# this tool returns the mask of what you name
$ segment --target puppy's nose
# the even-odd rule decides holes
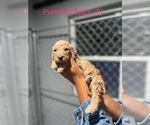
[[[62,58],[65,56],[58,56],[58,58],[60,61],[64,59]]]

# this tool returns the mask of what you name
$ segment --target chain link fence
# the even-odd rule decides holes
[[[149,68],[150,62],[149,58],[150,52],[150,41],[149,43],[150,35],[150,17],[149,15],[135,14],[130,14],[132,15],[124,16],[123,19],[123,24],[122,28],[123,32],[123,37],[122,51],[123,57],[127,57],[125,61],[122,65],[123,67],[123,81],[126,92],[133,97],[142,99],[150,101],[149,99],[150,89],[146,88],[149,86],[150,82],[149,78],[150,74],[150,70]],[[143,12],[138,12],[141,13]]]
[[[83,23],[79,25],[76,26],[76,38],[77,50],[79,54],[79,55],[84,56],[84,55],[88,56],[92,55],[111,56],[116,56],[121,55],[122,50],[121,31],[122,20],[121,16],[115,16],[110,18],[92,22],[87,23]]]
[[[108,92],[112,97],[117,98],[119,97],[119,79],[120,65],[118,60],[112,61],[108,59],[106,60],[102,57],[106,57],[110,58],[108,56],[114,57],[118,57],[120,56],[122,51],[121,31],[122,23],[121,25],[122,20],[121,16],[111,15],[112,16],[107,16],[103,19],[104,18],[97,18],[98,21],[90,20],[77,22],[76,31],[76,40],[75,44],[78,52],[80,56],[90,61],[101,71],[106,83],[107,92]],[[94,56],[95,58],[92,57]]]
[[[123,29],[123,42],[122,47],[123,55],[130,55],[141,56],[150,55],[150,45],[149,41],[150,35],[150,17],[148,16],[137,16],[132,15],[128,16],[125,16],[122,21],[123,26],[122,31]]]

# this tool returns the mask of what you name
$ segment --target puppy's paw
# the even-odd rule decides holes
[[[93,114],[99,109],[97,107],[93,105],[89,105],[87,109],[85,111],[86,114]]]

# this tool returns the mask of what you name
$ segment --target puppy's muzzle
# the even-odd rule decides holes
[[[63,61],[64,56],[58,56],[58,60],[61,61]]]

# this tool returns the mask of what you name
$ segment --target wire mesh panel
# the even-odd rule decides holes
[[[125,61],[127,62],[123,62],[122,65],[123,75],[122,73],[123,77],[122,75],[123,80],[122,78],[123,83],[126,93],[128,93],[130,96],[138,98],[144,98],[145,94],[146,80],[146,62],[141,62],[135,61],[131,62],[129,61]]]
[[[96,68],[100,69],[102,75],[105,81],[107,92],[108,94],[116,98],[118,98],[119,93],[119,89],[115,89],[118,88],[119,84],[119,74],[120,70],[119,72],[120,67],[120,63],[116,61],[117,62],[108,61],[110,62],[106,61],[108,62],[104,61],[103,62],[101,61],[102,62],[97,61],[93,61],[95,62],[91,62],[96,66]]]
[[[84,58],[91,61],[92,59],[92,63],[101,70],[105,80],[108,93],[113,97],[115,97],[115,98],[119,96],[119,92],[120,66],[120,62],[116,60],[114,62],[110,60],[109,59],[110,56],[120,56],[122,53],[122,38],[121,34],[122,26],[122,20],[121,16],[117,16],[113,15],[111,17],[107,16],[103,19],[99,18],[98,17],[96,21],[89,20],[85,21],[86,20],[80,21],[76,21],[77,25],[75,27],[76,35],[75,41],[77,50],[79,55]],[[105,57],[108,56],[108,60],[103,60],[103,57]],[[92,57],[95,56],[95,58]]]
[[[150,16],[146,16],[146,15],[143,16],[139,14],[135,15],[128,15],[123,17],[123,26],[122,28],[123,32],[122,39],[123,37],[122,51],[122,55],[125,56],[130,56],[134,57],[130,60],[131,59],[127,59],[122,65],[123,67],[122,72],[123,70],[123,81],[126,92],[130,95],[137,98],[146,99],[147,95],[150,91],[149,89],[149,92],[146,89],[149,84],[150,84],[148,78],[150,76],[149,72],[150,70],[148,64],[149,66],[149,60],[148,60],[150,53],[150,41],[149,43],[150,35]],[[141,86],[142,84],[142,88]]]
[[[121,55],[122,42],[121,33],[120,35],[121,31],[122,18],[120,17],[116,17],[112,18],[103,20],[96,21],[94,22],[86,23],[79,25],[76,26],[76,38],[77,50],[80,56],[81,55],[117,55]]]
[[[143,16],[134,17],[134,15],[131,15],[133,16],[123,18],[123,23],[122,21],[123,25],[122,29],[123,31],[123,35],[122,54],[125,55],[150,55],[150,40],[149,42],[150,36],[150,16],[146,16],[142,17]]]

